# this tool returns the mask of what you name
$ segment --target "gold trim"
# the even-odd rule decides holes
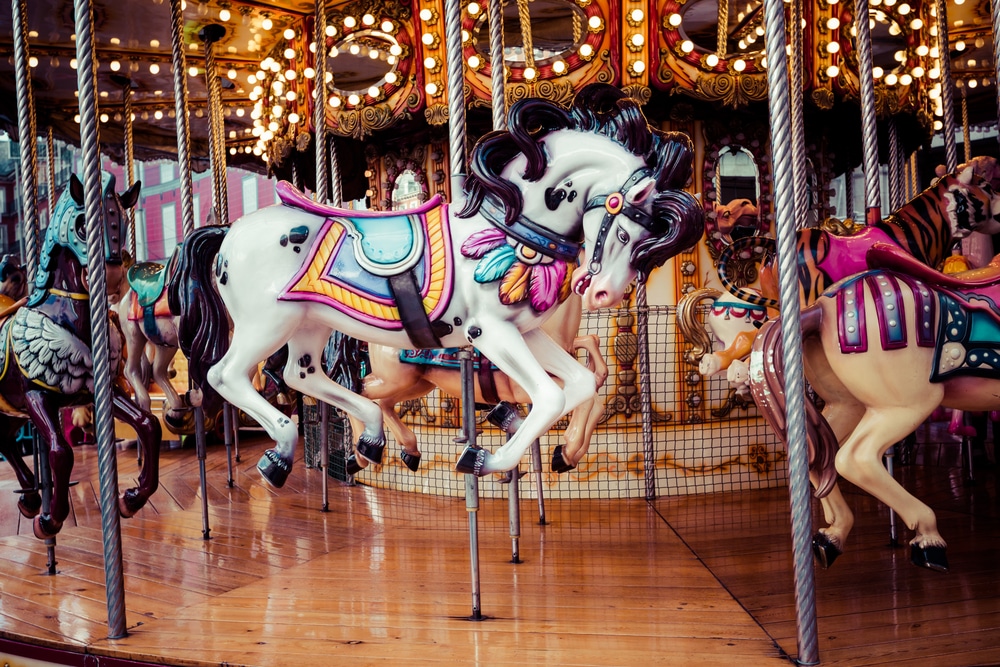
[[[49,288],[49,293],[56,296],[68,298],[76,300],[89,300],[89,293],[80,293],[70,292],[54,288]]]

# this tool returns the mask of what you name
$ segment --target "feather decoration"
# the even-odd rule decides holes
[[[522,302],[527,298],[528,292],[528,287],[531,280],[532,272],[532,268],[521,262],[515,262],[508,270],[505,274],[499,288],[499,297],[502,304],[510,306]]]
[[[555,305],[558,301],[561,285],[567,273],[567,266],[565,262],[557,261],[548,264],[538,264],[533,267],[530,283],[530,288],[531,305],[536,312],[543,313]]]
[[[573,271],[567,270],[561,285],[558,298],[558,302],[561,303],[567,299],[572,293],[572,277]]]
[[[461,251],[463,256],[468,258],[477,259],[481,258],[488,252],[496,248],[506,241],[506,235],[502,230],[491,227],[487,229],[476,232],[466,239],[461,246]]]
[[[505,243],[489,251],[477,264],[474,275],[476,282],[481,283],[488,283],[496,281],[502,277],[516,260],[514,248]]]

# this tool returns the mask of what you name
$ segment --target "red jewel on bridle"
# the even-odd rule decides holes
[[[624,204],[624,196],[620,193],[613,193],[607,196],[605,204],[606,209],[609,213],[614,215],[620,212]]]

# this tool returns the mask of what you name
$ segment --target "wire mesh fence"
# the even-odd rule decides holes
[[[539,442],[542,466],[540,482],[534,473],[521,478],[521,496],[537,497],[539,483],[546,498],[623,498],[647,496],[646,471],[652,469],[656,496],[758,489],[786,483],[785,451],[761,418],[751,400],[738,394],[723,377],[702,378],[696,367],[684,361],[685,342],[677,330],[674,307],[648,308],[650,376],[644,383],[639,376],[635,307],[584,315],[580,334],[597,334],[610,374],[599,394],[603,407],[586,452],[573,470],[559,474],[550,469],[554,448],[566,444],[568,418],[561,419]],[[400,449],[389,433],[382,466],[370,466],[356,476],[357,483],[436,495],[464,496],[464,477],[452,469],[464,445],[455,442],[461,431],[461,400],[436,390],[425,396],[396,406],[402,421],[416,433],[421,453],[420,468],[415,474],[401,463]],[[354,443],[349,423],[342,415],[331,411],[329,474],[345,481],[344,459]],[[304,412],[307,463],[318,462],[319,439],[318,408],[307,405]],[[478,445],[494,451],[506,441],[506,434],[486,421],[486,409],[477,409]],[[652,408],[653,459],[644,454],[640,391],[650,391]],[[504,497],[508,476],[494,475],[483,478],[479,490],[483,497]],[[519,466],[522,473],[531,469],[530,449]]]

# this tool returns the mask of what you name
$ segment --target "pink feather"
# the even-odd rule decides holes
[[[532,307],[537,312],[542,313],[557,304],[561,286],[566,276],[567,266],[564,261],[556,261],[549,264],[538,264],[533,267],[529,288]]]
[[[478,259],[483,257],[486,253],[502,244],[506,241],[506,236],[503,231],[495,228],[490,228],[476,232],[466,239],[461,248],[462,256],[469,258]]]

